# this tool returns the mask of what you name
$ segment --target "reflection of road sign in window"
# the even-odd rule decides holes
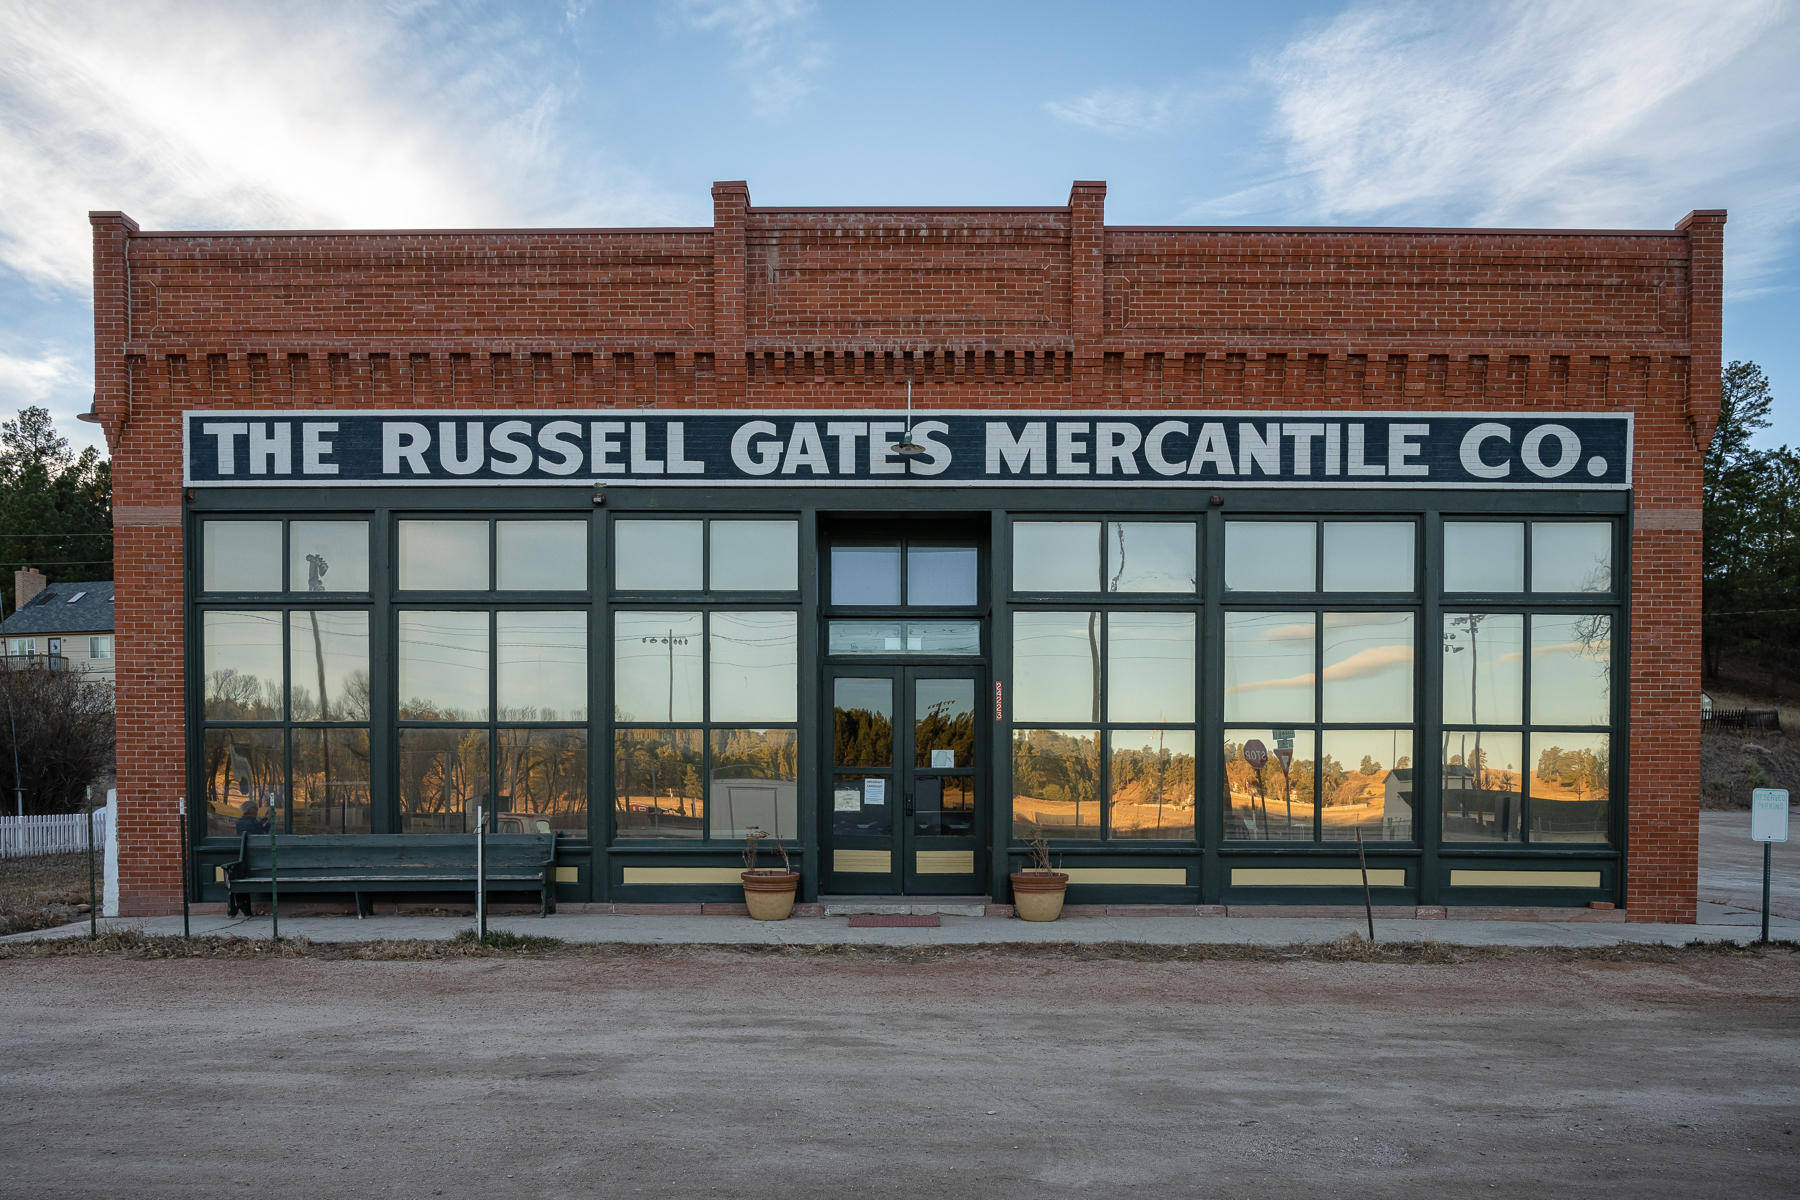
[[[1291,745],[1277,746],[1274,752],[1281,764],[1284,774],[1289,768],[1293,755],[1293,749]]]
[[[1254,769],[1261,771],[1268,761],[1268,752],[1263,742],[1257,739],[1252,739],[1245,743],[1243,749],[1243,756],[1246,762]]]
[[[1291,744],[1295,736],[1295,730],[1291,728],[1276,728],[1271,731],[1273,739],[1279,744],[1284,743]]]
[[[1278,753],[1281,750],[1286,750],[1291,754],[1293,747],[1293,737],[1277,738]]]

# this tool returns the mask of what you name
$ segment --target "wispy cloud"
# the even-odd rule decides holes
[[[1372,677],[1402,667],[1410,668],[1414,655],[1411,645],[1383,645],[1357,651],[1326,667],[1323,676],[1326,682],[1341,682]],[[1310,687],[1316,679],[1314,672],[1307,672],[1281,678],[1248,681],[1228,687],[1227,693],[1240,693]]]
[[[1540,1],[1487,7],[1357,6],[1256,64],[1252,73],[1270,95],[1282,160],[1266,180],[1196,206],[1191,217],[1222,217],[1253,206],[1311,219],[1512,225],[1665,227],[1689,207],[1734,206],[1729,277],[1734,288],[1757,287],[1788,247],[1795,229],[1793,156],[1800,147],[1800,73],[1792,69],[1800,11],[1772,0],[1621,4]]]
[[[1171,86],[1158,91],[1135,87],[1096,89],[1079,96],[1045,102],[1044,109],[1058,120],[1100,133],[1111,134],[1146,134],[1166,132],[1188,118],[1204,99],[1200,94],[1182,86]]]
[[[23,355],[0,351],[0,410],[9,413],[23,407],[46,404],[54,395],[85,382],[87,376],[64,354],[51,349],[35,355]]]
[[[787,113],[816,88],[815,77],[829,60],[829,45],[815,35],[811,19],[815,7],[810,0],[676,0],[675,11],[684,25],[696,31],[723,34],[734,46],[734,64],[759,115],[772,118]]]
[[[83,291],[91,276],[87,209],[123,208],[147,227],[336,227],[583,223],[654,224],[694,216],[639,175],[594,153],[576,153],[557,131],[565,96],[551,49],[502,10],[471,0],[374,5],[328,0],[297,6],[71,0],[54,5],[9,4],[0,23],[0,264],[42,285]]]

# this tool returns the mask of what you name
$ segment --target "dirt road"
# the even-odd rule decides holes
[[[1495,963],[1454,965],[1068,962],[982,953],[922,965],[700,953],[664,957],[440,962],[29,960],[0,963],[0,1194],[12,1196],[750,1196],[809,1197],[1417,1196],[1791,1197],[1800,1165],[1800,960],[1695,957],[1670,965]]]

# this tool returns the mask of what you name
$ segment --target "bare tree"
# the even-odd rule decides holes
[[[86,803],[86,788],[111,767],[114,760],[114,715],[112,690],[104,684],[84,682],[78,672],[46,670],[35,666],[8,666],[0,670],[0,695],[4,696],[4,710],[0,712],[0,775],[10,776],[17,761],[17,781],[7,778],[0,794],[22,787],[26,812],[42,814],[81,811]]]

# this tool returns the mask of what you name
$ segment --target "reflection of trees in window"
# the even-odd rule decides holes
[[[694,729],[632,729],[616,731],[614,747],[614,769],[617,820],[620,836],[701,837],[703,749],[701,731]]]
[[[1100,815],[1098,788],[1100,769],[1097,731],[1033,730],[1015,730],[1013,746],[1014,836],[1029,837],[1041,831],[1047,836],[1090,836],[1097,832]]]
[[[929,749],[952,749],[957,763],[973,762],[974,714],[967,704],[947,699],[932,704],[927,711],[916,718],[915,752],[920,758],[920,765],[927,765]]]
[[[1129,736],[1129,742],[1145,742],[1141,745],[1128,744],[1128,734],[1114,732],[1110,763],[1109,831],[1115,836],[1165,837],[1192,836],[1196,803],[1196,770],[1192,735],[1187,732],[1156,730]]]
[[[848,766],[884,766],[892,763],[893,722],[890,714],[863,708],[835,708],[834,713],[834,763]]]

